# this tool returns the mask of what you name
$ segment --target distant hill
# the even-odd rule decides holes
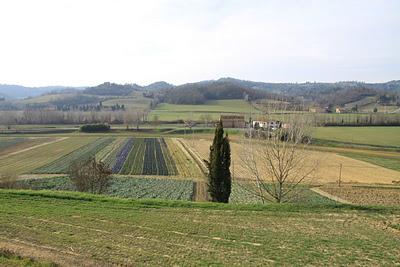
[[[122,85],[114,83],[106,82],[104,83],[93,87],[89,87],[84,90],[83,93],[91,95],[112,96],[126,96],[134,92],[134,91],[142,89],[142,87],[136,84],[126,84]]]
[[[359,101],[367,97],[375,96],[381,103],[386,101],[389,104],[395,104],[400,103],[400,80],[381,83],[367,83],[355,81],[347,81],[331,83],[310,82],[300,83],[269,83],[248,81],[231,78],[221,78],[218,81],[231,83],[243,87],[267,91],[274,94],[278,94],[284,97],[309,102],[314,102],[316,105],[325,106],[331,105],[336,106],[342,106],[348,103]]]
[[[237,79],[228,77],[226,78],[221,78],[217,81],[227,82],[249,88],[267,90],[272,92],[287,93],[303,93],[310,90],[315,91],[325,91],[333,89],[340,89],[363,88],[394,91],[400,92],[400,80],[391,81],[383,83],[368,83],[356,81],[346,81],[331,83],[316,82],[294,83],[274,83],[258,82],[242,80]]]
[[[400,105],[400,79],[383,83],[367,83],[355,81],[346,81],[331,83],[314,82],[296,83],[270,83],[242,80],[228,77],[215,80],[207,80],[175,86],[164,81],[157,82],[144,86],[133,83],[127,84],[121,84],[106,82],[99,85],[85,88],[81,87],[54,86],[40,87],[27,87],[16,85],[0,85],[0,97],[4,97],[8,100],[28,98],[34,98],[46,94],[82,94],[93,97],[87,97],[81,101],[76,96],[64,98],[70,104],[75,101],[91,103],[97,101],[96,97],[126,97],[131,98],[138,92],[152,99],[153,105],[163,102],[177,104],[202,104],[209,100],[232,99],[242,99],[247,98],[251,100],[266,98],[279,98],[289,102],[306,103],[323,107],[328,106],[342,106],[359,101],[363,104],[366,100],[376,99],[376,103],[394,105]],[[8,108],[12,107],[8,103],[1,103]],[[60,104],[61,98],[54,103],[48,104]],[[35,99],[29,101],[34,103]]]
[[[33,97],[38,96],[42,94],[57,90],[61,90],[70,88],[71,87],[57,86],[35,87],[28,87],[17,85],[12,85],[0,84],[0,95],[2,95],[10,99],[20,99],[28,97]]]
[[[141,91],[139,90],[150,91],[159,91],[173,88],[175,86],[169,83],[162,81],[150,84],[146,86],[141,86],[135,83],[129,84],[125,84],[123,85],[114,83],[106,82],[97,86],[91,87],[86,88],[83,92],[86,94],[94,95],[121,96],[127,96],[131,94],[135,91]]]
[[[174,87],[168,90],[164,90],[159,98],[159,102],[165,102],[175,104],[202,104],[209,100],[232,99],[257,99],[266,97],[267,93],[263,91],[246,87],[227,81],[219,81],[213,81],[194,83],[190,83]]]
[[[161,90],[170,89],[174,87],[174,85],[163,81],[158,81],[160,82],[156,82],[143,87],[144,89],[149,90]]]

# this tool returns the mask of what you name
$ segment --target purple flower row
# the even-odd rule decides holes
[[[133,146],[134,142],[134,141],[131,137],[125,144],[121,150],[118,153],[116,157],[116,161],[112,169],[112,172],[115,173],[119,173],[129,154]]]

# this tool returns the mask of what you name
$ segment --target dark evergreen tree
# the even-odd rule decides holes
[[[209,172],[208,177],[208,188],[211,198],[212,202],[219,202],[228,203],[231,191],[231,185],[230,162],[231,162],[230,155],[230,147],[229,140],[227,134],[224,138],[224,132],[221,120],[216,127],[215,134],[212,146],[210,148],[210,154],[209,161],[206,161]]]

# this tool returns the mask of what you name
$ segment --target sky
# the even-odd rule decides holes
[[[273,1],[265,0],[142,0],[0,0],[0,83],[33,86],[57,85],[80,86],[96,85],[106,81],[121,83],[137,83],[143,85],[162,80],[175,84],[230,77],[249,80],[271,82],[339,81],[350,80],[378,82],[400,79],[400,0],[364,0]]]

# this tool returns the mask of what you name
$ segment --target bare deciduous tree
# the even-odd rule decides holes
[[[0,188],[9,189],[14,189],[18,188],[18,182],[17,184],[18,177],[16,174],[12,173],[2,173],[4,174],[0,174]]]
[[[111,183],[111,176],[112,172],[104,163],[100,162],[96,162],[95,158],[91,158],[87,160],[82,162],[74,162],[71,166],[69,172],[70,178],[73,183],[76,187],[78,191],[99,194],[104,193]]]
[[[319,163],[309,157],[310,154],[307,148],[310,142],[310,128],[311,122],[310,117],[294,113],[280,113],[280,122],[269,126],[262,130],[264,138],[257,138],[253,136],[260,136],[255,129],[250,129],[244,142],[244,149],[241,157],[244,167],[250,177],[251,185],[241,184],[245,189],[265,202],[266,201],[285,202],[296,196],[300,185],[311,181]]]

